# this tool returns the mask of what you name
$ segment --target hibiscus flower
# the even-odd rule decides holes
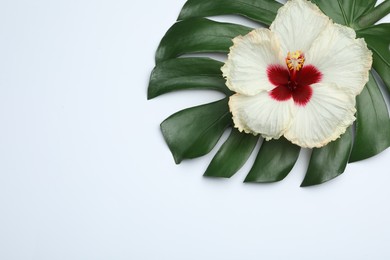
[[[290,0],[279,11],[269,30],[263,28],[254,30],[245,36],[239,36],[235,38],[226,62],[222,69],[228,88],[237,93],[230,97],[229,107],[232,114],[235,127],[242,131],[256,135],[259,134],[267,140],[279,138],[283,136],[294,144],[308,148],[321,147],[340,137],[355,120],[355,103],[356,97],[362,90],[369,78],[369,71],[372,65],[372,54],[363,39],[356,39],[355,31],[348,27],[333,23],[317,6],[306,0]]]

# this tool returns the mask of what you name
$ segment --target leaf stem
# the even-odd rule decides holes
[[[390,13],[390,0],[385,0],[385,1],[360,18],[357,22],[356,24],[359,29],[365,28],[373,25],[381,19]]]

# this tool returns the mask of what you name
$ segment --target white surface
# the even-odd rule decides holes
[[[158,43],[166,31],[175,21],[184,0],[154,1],[103,0],[61,1],[0,0],[0,259],[148,259],[222,259],[226,260],[241,259],[390,259],[390,233],[389,184],[390,150],[366,161],[349,165],[344,176],[321,186],[310,188],[299,188],[307,166],[308,152],[302,154],[293,172],[281,183],[270,185],[250,185],[241,183],[250,167],[250,162],[231,180],[203,179],[202,174],[216,150],[207,156],[176,166],[159,131],[159,123],[168,116],[180,109],[217,99],[219,95],[212,92],[185,92],[163,96],[151,101],[145,100],[149,74],[154,65],[153,56]]]

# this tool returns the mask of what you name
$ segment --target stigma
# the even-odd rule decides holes
[[[288,52],[286,59],[286,64],[289,70],[292,71],[299,71],[303,66],[305,61],[305,57],[303,53],[304,52],[297,50],[299,51],[292,52]]]

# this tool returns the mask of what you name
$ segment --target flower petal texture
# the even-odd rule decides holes
[[[330,142],[335,140],[340,137],[355,120],[354,115],[356,111],[355,106],[355,97],[334,84],[317,83],[313,85],[313,94],[309,103],[305,106],[296,106],[295,115],[291,125],[285,134],[285,137],[292,142],[302,147],[321,147]]]
[[[230,97],[229,104],[230,109],[233,115],[233,120],[235,125],[240,131],[244,131],[247,133],[260,134],[268,140],[275,138],[278,139],[287,130],[291,123],[293,105],[293,101],[291,100],[284,102],[280,102],[272,98],[268,93],[264,91],[255,96],[247,96],[239,94],[236,94]]]
[[[235,127],[247,133],[259,134],[268,140],[273,139],[278,139],[283,136],[293,143],[306,148],[322,147],[332,141],[338,139],[355,120],[355,110],[356,97],[363,89],[369,78],[369,71],[372,65],[372,54],[363,39],[357,39],[354,31],[348,27],[333,23],[317,6],[306,0],[290,0],[279,11],[269,30],[265,29],[257,29],[244,36],[239,36],[234,39],[227,61],[222,68],[223,75],[230,90],[239,93],[230,97],[229,106],[232,113]]]
[[[255,95],[264,90],[270,90],[274,87],[267,79],[267,68],[269,64],[284,64],[282,54],[280,50],[279,44],[275,36],[267,29],[257,29],[244,36],[238,36],[233,40],[234,44],[230,51],[228,60],[222,68],[223,75],[227,79],[226,84],[229,89],[238,93],[248,95]]]
[[[317,39],[313,44],[307,54],[307,61],[316,66],[323,74],[322,82],[331,83],[335,83],[346,88],[355,95],[359,95],[368,81],[369,75],[369,71],[372,65],[372,53],[368,49],[364,39],[356,39],[356,34],[352,29],[345,26],[335,24],[332,26],[327,26]]]
[[[292,50],[299,50],[306,52],[310,49],[311,45],[325,28],[331,24],[330,18],[323,14],[317,6],[305,0],[290,0],[283,7],[279,9],[278,13],[274,21],[270,26],[270,30],[275,33],[280,40],[283,52],[286,53]]]

